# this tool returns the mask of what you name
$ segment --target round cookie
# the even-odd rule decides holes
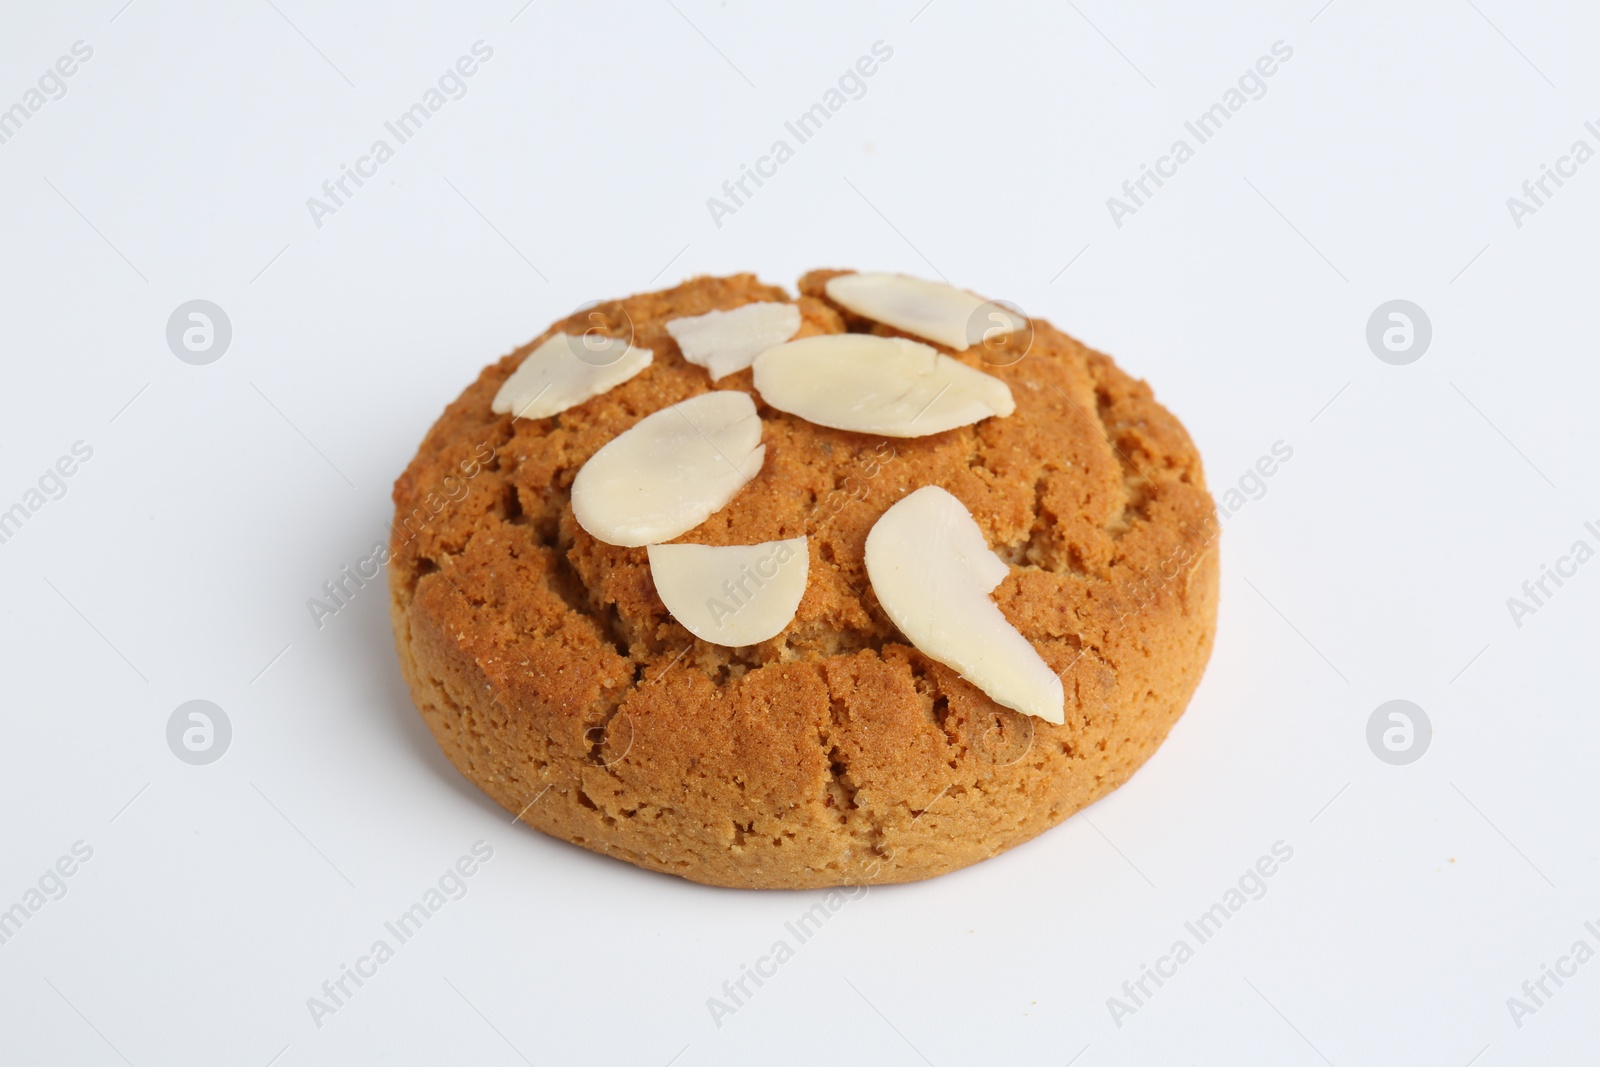
[[[981,347],[949,355],[1008,384],[1016,412],[921,438],[887,438],[820,427],[762,404],[747,369],[716,380],[684,359],[664,326],[670,320],[759,301],[798,302],[803,336],[851,331],[907,336],[833,305],[823,287],[836,270],[802,277],[799,300],[750,276],[704,277],[576,314],[485,369],[436,422],[396,486],[390,581],[398,658],[416,704],[449,760],[505,809],[546,834],[650,868],[716,886],[782,888],[891,883],[927,878],[990,857],[1037,835],[1123,783],[1164,739],[1198,684],[1213,642],[1218,590],[1217,525],[1196,449],[1180,423],[1108,359],[1035,318],[1026,355],[986,362]],[[743,545],[809,535],[810,577],[795,617],[777,638],[735,650],[696,639],[667,613],[652,584],[646,550],[601,544],[574,521],[569,491],[580,466],[598,449],[650,413],[716,387],[755,396],[768,452],[759,474],[723,509],[678,540],[709,545]],[[964,503],[1010,571],[991,596],[1066,685],[1065,724],[1055,725],[999,706],[953,671],[912,648],[876,604],[864,565],[864,542],[875,521],[895,502],[921,486],[940,485]],[[597,324],[655,355],[639,375],[554,417],[521,420],[490,411],[500,385],[538,344],[557,332],[580,333]]]

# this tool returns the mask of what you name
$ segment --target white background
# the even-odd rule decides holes
[[[0,645],[4,650],[0,909],[15,903],[78,840],[94,855],[0,950],[0,1060],[7,1064],[734,1063],[1557,1063],[1594,1055],[1600,962],[1590,962],[1517,1027],[1506,1001],[1600,922],[1594,693],[1600,562],[1586,565],[1518,628],[1505,603],[1597,521],[1594,316],[1600,163],[1590,163],[1518,228],[1505,202],[1600,118],[1593,10],[1504,0],[971,4],[950,0],[770,5],[654,0],[619,6],[520,0],[436,5],[110,1],[9,7],[0,23],[0,108],[11,106],[79,39],[94,55],[0,152],[1,509],[81,439],[94,455],[0,550]],[[720,1028],[706,1005],[822,894],[715,890],[636,870],[517,826],[449,767],[408,702],[377,585],[317,629],[305,601],[385,534],[391,485],[440,409],[487,363],[585,301],[746,269],[784,286],[816,266],[908,270],[1013,301],[1112,354],[1187,423],[1220,493],[1282,440],[1294,455],[1225,526],[1219,638],[1204,684],[1167,744],[1125,788],[1031,844],[971,869],[852,900]],[[480,838],[495,855],[446,908],[319,1028],[306,1003]],[[320,229],[305,205],[479,39],[495,50],[468,86]],[[1116,227],[1105,203],[1281,39],[1293,59],[1139,211]],[[754,197],[717,227],[705,204],[879,40],[894,56]],[[1115,1023],[1107,1004],[1280,839],[1294,858],[1135,1013]],[[1424,307],[1435,337],[1420,362],[1391,367],[1367,349],[1367,317],[1393,297]],[[164,740],[169,714],[195,697],[224,707],[235,735],[219,763],[186,766]],[[194,297],[226,309],[234,341],[211,366],[180,363],[164,339],[168,315]],[[1367,748],[1368,716],[1395,697],[1419,703],[1435,732],[1421,761],[1390,767]]]

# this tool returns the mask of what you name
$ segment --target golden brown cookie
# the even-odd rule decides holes
[[[1030,839],[1126,781],[1163,740],[1195,690],[1213,644],[1218,582],[1217,526],[1194,443],[1143,383],[1039,319],[1021,359],[973,348],[954,357],[1009,384],[1016,413],[921,438],[892,439],[819,427],[757,401],[767,452],[762,470],[726,507],[679,540],[733,546],[809,535],[810,577],[794,620],[774,639],[736,650],[696,640],[667,613],[652,584],[645,549],[601,544],[574,521],[568,494],[577,471],[595,451],[648,414],[713,388],[753,391],[750,369],[717,380],[683,359],[665,323],[755,301],[794,301],[786,292],[740,275],[696,280],[578,313],[488,367],[441,416],[396,484],[390,584],[398,656],[415,701],[449,760],[504,808],[545,833],[648,868],[719,886],[792,888],[913,881],[960,868]],[[1010,571],[992,598],[1066,684],[1066,723],[1058,726],[1000,707],[960,676],[909,646],[876,605],[862,559],[867,532],[890,505],[921,486],[940,485],[964,503]],[[490,412],[496,390],[536,345],[556,332],[580,333],[597,321],[655,355],[635,378],[556,416],[528,420]],[[833,270],[800,279],[801,336],[848,331],[900,334],[835,307],[823,289]]]

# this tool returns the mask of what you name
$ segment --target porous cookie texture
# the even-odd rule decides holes
[[[1125,782],[1164,739],[1196,688],[1212,646],[1218,593],[1217,525],[1196,449],[1180,423],[1109,359],[1037,319],[998,351],[976,346],[953,357],[1008,384],[1016,412],[921,438],[887,438],[820,427],[757,401],[767,452],[761,471],[723,508],[677,542],[740,546],[808,536],[809,578],[795,618],[773,639],[734,649],[696,639],[670,616],[652,585],[646,549],[601,544],[575,522],[569,500],[573,478],[589,456],[650,413],[715,388],[755,393],[748,368],[717,380],[684,359],[665,327],[670,320],[766,300],[798,303],[803,337],[848,331],[904,336],[831,303],[824,284],[839,271],[816,271],[800,279],[798,299],[749,275],[706,277],[598,307],[605,324],[656,356],[641,374],[556,416],[522,420],[490,410],[496,391],[532,349],[556,332],[581,333],[598,319],[587,309],[487,367],[432,427],[397,486],[390,584],[398,657],[417,706],[450,761],[508,811],[547,834],[643,867],[722,887],[791,888],[910,882],[969,865],[1028,840]],[[874,601],[863,550],[871,526],[896,501],[929,484],[956,495],[1010,570],[991,596],[1066,685],[1065,723],[1057,726],[999,706],[958,674],[914,649]]]

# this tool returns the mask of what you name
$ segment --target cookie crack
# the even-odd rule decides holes
[[[849,774],[848,759],[835,739],[835,731],[840,730],[847,715],[842,699],[832,693],[830,686],[828,718],[818,726],[817,739],[828,767],[829,778],[824,784],[824,805],[835,809],[841,824],[848,825],[850,820],[849,812],[861,810],[857,801],[858,787]]]

